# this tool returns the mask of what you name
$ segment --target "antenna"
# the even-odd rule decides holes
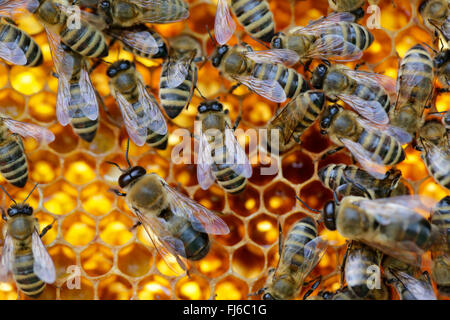
[[[106,163],[116,166],[121,172],[124,172],[127,171],[121,168],[120,167],[117,163],[110,161],[106,161]]]
[[[18,204],[17,203],[11,196],[3,187],[1,184],[0,187],[7,195],[14,203],[14,204]]]
[[[129,166],[130,169],[132,166],[129,160],[128,153],[129,155],[129,148],[130,140],[128,137],[127,141],[126,154],[126,160]]]
[[[26,203],[27,200],[31,195],[36,188],[37,188],[38,184],[39,183],[36,183],[32,190],[30,192],[24,200],[23,203]]]
[[[311,207],[304,202],[300,197],[296,195],[296,198],[308,209],[313,212],[321,213],[321,211],[316,209],[311,208]]]
[[[217,43],[216,41],[212,36],[209,28],[207,24],[206,27],[206,28],[208,32],[209,36],[215,47],[217,47]]]

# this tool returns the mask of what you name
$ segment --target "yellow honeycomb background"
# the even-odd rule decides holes
[[[25,141],[30,167],[29,181],[23,190],[1,182],[16,200],[22,201],[37,181],[40,185],[29,200],[42,227],[56,220],[54,226],[43,239],[54,261],[58,276],[63,280],[68,266],[77,265],[81,267],[81,289],[68,289],[64,281],[47,286],[40,299],[245,299],[264,285],[268,268],[275,267],[278,257],[278,221],[282,224],[285,234],[294,222],[306,215],[315,216],[303,208],[294,198],[297,193],[312,207],[320,209],[325,201],[332,197],[331,192],[322,186],[316,174],[318,168],[332,162],[351,163],[345,150],[320,162],[321,155],[333,146],[326,137],[321,137],[316,124],[304,134],[302,147],[296,146],[278,159],[271,159],[280,169],[275,176],[261,176],[260,165],[253,165],[254,173],[245,191],[237,196],[226,195],[216,184],[205,192],[197,185],[195,165],[175,165],[170,162],[170,152],[180,139],[171,135],[167,150],[159,151],[132,145],[130,151],[131,161],[161,175],[171,184],[176,185],[206,207],[223,212],[231,231],[229,235],[212,237],[212,249],[204,259],[191,265],[190,276],[175,276],[155,252],[142,228],[128,231],[136,221],[124,202],[107,190],[116,186],[118,170],[104,162],[115,161],[125,166],[124,155],[127,137],[125,131],[117,126],[101,111],[100,126],[94,141],[89,144],[77,137],[69,126],[63,127],[57,123],[55,115],[57,80],[51,76],[52,64],[45,32],[31,15],[23,15],[16,18],[20,28],[33,35],[44,51],[45,65],[35,68],[10,66],[0,61],[0,105],[4,114],[18,120],[35,123],[48,128],[57,136],[51,145],[38,145],[32,138]],[[432,34],[425,29],[418,14],[418,1],[396,0],[394,8],[390,0],[381,0],[381,29],[372,31],[376,39],[362,59],[368,63],[363,67],[396,78],[398,60],[396,52],[401,56],[413,45],[424,42],[433,46]],[[219,97],[230,111],[233,120],[242,112],[241,128],[263,128],[278,106],[241,87],[232,95],[226,95],[230,84],[219,77],[217,71],[208,62],[200,69],[198,87],[207,98]],[[166,25],[158,25],[154,28],[167,39],[185,32],[200,40],[206,53],[210,54],[213,48],[205,26],[213,27],[217,0],[190,0],[190,16],[187,21]],[[328,14],[327,0],[269,0],[279,30],[295,25],[305,25],[308,21]],[[450,193],[433,182],[420,159],[420,154],[408,147],[406,160],[399,166],[413,191],[439,199]],[[331,290],[339,289],[339,273],[337,267],[342,258],[345,241],[335,232],[329,232],[320,227],[321,233],[337,241],[337,247],[331,247],[311,276],[324,275],[321,287]],[[121,119],[113,99],[109,94],[106,72],[107,64],[102,64],[91,76],[94,85],[103,97],[112,118]],[[156,95],[159,82],[161,60],[147,60],[136,58],[139,71]],[[171,132],[178,127],[191,128],[196,114],[196,108],[201,100],[197,93],[188,109],[169,124]],[[0,299],[16,299],[18,294],[14,283],[0,283]],[[115,45],[105,60],[111,62],[119,58],[134,59],[131,55]],[[237,43],[237,37],[258,49],[264,48],[248,37],[238,25],[238,31],[231,44]],[[450,94],[440,94],[435,101],[438,111],[449,109]],[[3,208],[11,204],[3,192],[1,196]],[[251,157],[257,157],[255,150],[249,150]],[[18,298],[27,299],[22,293]]]

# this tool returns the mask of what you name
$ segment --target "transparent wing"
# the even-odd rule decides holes
[[[297,27],[290,29],[289,33],[296,34],[306,34],[319,35],[326,32],[330,27],[334,27],[336,23],[345,21],[346,22],[354,22],[355,18],[351,13],[345,12],[336,12],[338,13],[333,13],[327,16],[311,22],[305,27]]]
[[[185,59],[182,60],[170,61],[169,61],[167,65],[168,68],[167,73],[167,84],[169,88],[175,88],[182,84],[188,76],[189,66],[190,61]]]
[[[51,54],[54,65],[56,72],[60,77],[64,76],[68,79],[70,79],[74,65],[72,57],[63,50],[61,46],[61,40],[60,36],[47,27],[45,27],[46,32]]]
[[[8,127],[11,132],[16,133],[24,137],[31,137],[35,139],[40,142],[51,143],[55,138],[54,134],[49,130],[43,127],[36,125],[19,121],[14,120],[7,118],[3,118],[4,123]]]
[[[386,173],[387,169],[384,165],[381,158],[377,155],[373,160],[374,155],[365,149],[364,149],[362,145],[348,139],[343,138],[341,140],[345,146],[352,154],[360,164],[369,174],[378,179],[383,179]]]
[[[141,122],[138,119],[133,107],[120,92],[115,91],[114,95],[117,103],[121,111],[125,126],[126,129],[130,138],[136,145],[141,146],[145,144],[147,137],[147,127],[140,126]]]
[[[187,261],[183,242],[179,239],[172,237],[167,230],[165,223],[158,218],[142,213],[137,209],[133,208],[134,212],[144,228],[150,239],[155,249],[165,262],[170,269],[179,276],[179,272],[177,269],[177,265],[181,267],[182,270],[187,270]]]
[[[170,0],[128,0],[128,2],[132,3],[144,9],[144,15],[143,19],[141,19],[140,23],[165,23],[174,22],[186,19],[189,15],[189,10],[187,9],[169,10],[174,4],[174,2]],[[183,15],[179,17],[179,10],[183,10]],[[171,15],[167,12],[172,12],[175,13]]]
[[[230,11],[228,7],[227,0],[218,0],[214,27],[215,37],[217,41],[220,45],[226,44],[232,36],[236,28],[236,25],[231,15]]]
[[[168,130],[166,121],[160,109],[157,101],[153,95],[147,90],[144,84],[140,81],[138,81],[139,101],[143,109],[146,116],[144,117],[146,122],[148,119],[148,128],[152,131],[157,133],[161,135],[165,135]]]
[[[408,212],[412,209],[421,210],[428,213],[435,207],[436,201],[432,198],[422,195],[403,195],[394,197],[375,199],[371,200],[367,199],[358,201],[359,204],[364,208],[375,214],[384,214],[383,211],[388,209],[392,210],[394,209],[403,212],[408,211]],[[406,219],[407,215],[403,214]],[[425,218],[429,217],[421,215]],[[403,213],[399,213],[400,215]]]
[[[159,47],[157,41],[149,31],[134,31],[122,30],[124,31],[116,30],[109,30],[108,34],[121,41],[125,44],[133,48],[139,49],[143,53],[149,55],[154,55],[159,51]]]
[[[415,96],[414,89],[421,86],[424,90],[428,89],[428,94],[431,94],[433,87],[432,81],[427,81],[426,72],[418,68],[419,69],[411,70],[409,68],[408,72],[404,72],[401,77],[398,77],[396,84],[398,95],[399,95],[397,105],[401,105],[410,99]],[[425,107],[426,100],[421,102],[419,98],[417,103],[422,103],[422,107]],[[433,79],[433,73],[432,68],[429,73],[429,78]],[[432,67],[432,62],[430,62],[430,67]],[[428,88],[425,87],[428,85]]]
[[[35,230],[32,235],[32,249],[34,260],[33,270],[38,277],[43,281],[47,283],[53,283],[56,278],[56,273],[54,265],[52,259],[49,254],[45,246],[42,242],[38,232]]]
[[[246,77],[236,76],[235,79],[243,84],[261,96],[271,101],[279,103],[283,102],[287,99],[285,91],[277,81],[267,80],[262,80],[255,78],[251,76]]]
[[[12,64],[19,65],[24,65],[27,63],[27,59],[25,54],[21,48],[19,47],[17,43],[13,42],[0,42],[0,58]]]
[[[365,100],[359,97],[354,95],[338,94],[337,96],[343,101],[351,107],[359,114],[363,117],[370,120],[372,122],[378,124],[388,124],[389,120],[388,116],[382,105],[377,101]]]
[[[412,139],[411,135],[402,129],[401,128],[389,125],[381,125],[362,119],[357,119],[357,120],[361,126],[362,126],[368,130],[371,130],[376,129],[376,130],[384,132],[398,141],[402,144],[404,144],[409,143]]]
[[[197,179],[201,188],[204,190],[207,190],[214,183],[215,179],[212,173],[211,166],[213,162],[211,154],[211,148],[209,144],[205,135],[201,133],[199,140],[199,148],[197,154],[198,155],[197,162]]]
[[[210,234],[229,234],[229,229],[226,223],[215,214],[214,212],[207,209],[193,200],[189,198],[172,188],[165,182],[161,180],[163,186],[166,191],[169,198],[169,205],[171,210],[175,215],[187,218],[191,222],[193,227],[198,231]]]
[[[37,0],[0,0],[0,14],[3,15],[8,15],[13,14],[19,11],[23,11],[26,9],[31,12],[34,12],[39,6],[39,1]]]
[[[105,21],[99,16],[93,13],[88,12],[80,9],[78,5],[74,5],[59,3],[54,2],[54,5],[58,7],[64,13],[69,16],[74,15],[78,15],[77,19],[78,18],[89,24],[90,24],[100,30],[103,30],[107,28],[107,25]]]
[[[80,79],[79,83],[82,101],[79,105],[83,114],[91,120],[96,120],[98,117],[98,113],[99,113],[97,97],[88,72],[86,64],[84,65],[80,73]]]
[[[61,125],[65,126],[70,123],[71,119],[69,115],[69,106],[71,97],[70,90],[70,85],[68,80],[65,76],[61,74],[58,79],[57,101],[56,106],[56,115],[58,120]]]
[[[225,133],[225,143],[227,155],[226,156],[226,160],[231,159],[232,163],[229,164],[233,166],[233,169],[236,173],[245,177],[246,178],[250,178],[252,174],[252,168],[249,161],[248,157],[236,138],[232,129],[226,124]]]
[[[409,292],[418,300],[437,300],[437,299],[432,286],[428,281],[416,279],[416,278],[404,272],[390,269],[390,272],[394,274],[394,275]]]
[[[448,149],[441,148],[435,145],[430,143],[428,147],[428,151],[430,162],[431,163],[432,163],[435,168],[439,168],[439,172],[444,174],[450,172],[450,150]]]
[[[307,52],[305,53],[304,58],[327,58],[331,60],[337,60],[341,62],[357,60],[362,57],[363,53],[358,47],[349,42],[345,41],[343,37],[336,35],[325,35],[318,38],[313,44]]]
[[[269,64],[278,63],[282,63],[288,66],[294,65],[299,61],[299,57],[297,53],[289,49],[268,49],[270,50],[252,51],[248,51],[245,53],[246,57],[247,57],[258,63],[271,63]]]
[[[7,233],[5,237],[5,242],[2,251],[0,262],[0,281],[4,282],[8,282],[12,271],[12,265],[14,257],[13,254],[13,248],[14,250],[13,241],[12,239]]]
[[[396,81],[391,77],[376,73],[361,71],[346,68],[341,70],[350,77],[361,83],[371,87],[379,87],[379,86],[383,87],[390,97],[396,96]]]

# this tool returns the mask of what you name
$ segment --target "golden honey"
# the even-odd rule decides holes
[[[40,145],[28,138],[25,143],[30,165],[30,180],[22,191],[8,184],[7,189],[16,200],[23,200],[36,182],[41,185],[28,201],[34,208],[42,228],[55,220],[53,227],[42,239],[54,261],[58,277],[64,279],[71,265],[80,266],[80,289],[70,289],[65,281],[47,286],[40,299],[246,299],[263,286],[269,269],[275,266],[278,260],[278,224],[282,225],[284,234],[296,220],[308,215],[317,218],[314,213],[306,212],[294,197],[299,194],[311,208],[320,209],[333,194],[318,181],[317,170],[330,163],[352,163],[346,150],[322,160],[321,155],[333,146],[315,124],[304,133],[302,146],[296,146],[279,158],[259,159],[256,150],[250,150],[250,157],[260,160],[253,167],[253,174],[244,192],[238,195],[228,195],[216,185],[205,191],[198,186],[195,166],[170,163],[171,150],[180,140],[174,136],[170,136],[167,150],[162,151],[130,145],[130,161],[156,173],[206,207],[221,212],[230,229],[229,235],[212,237],[211,250],[205,258],[191,264],[190,277],[174,275],[154,249],[142,227],[131,229],[136,220],[123,201],[107,190],[116,186],[119,171],[105,161],[114,161],[125,167],[126,132],[101,109],[99,130],[93,142],[88,144],[75,135],[70,126],[63,127],[57,122],[55,112],[57,81],[52,75],[51,57],[43,28],[29,14],[17,19],[20,27],[35,37],[44,53],[44,66],[29,69],[0,62],[0,104],[4,114],[18,120],[28,121],[49,128],[57,138],[50,145]],[[381,0],[381,29],[373,30],[375,41],[361,59],[367,62],[363,69],[382,72],[396,79],[398,60],[410,47],[418,43],[433,44],[433,37],[420,22],[417,9],[419,1],[397,0],[394,8],[389,0]],[[207,63],[199,71],[198,89],[208,98],[219,97],[234,120],[241,112],[243,129],[263,128],[276,111],[277,105],[258,96],[242,86],[231,95],[227,94],[231,84],[220,78],[217,70]],[[154,27],[166,39],[187,32],[199,40],[208,55],[214,50],[205,26],[213,27],[217,1],[189,0],[191,9],[188,21]],[[279,30],[296,24],[305,25],[311,20],[327,14],[328,0],[308,0],[304,1],[269,0]],[[406,159],[399,166],[414,192],[440,199],[450,193],[438,185],[429,177],[418,152],[408,146]],[[336,232],[325,230],[321,225],[320,232],[334,242],[310,277],[323,274],[322,287],[331,290],[339,289],[339,264],[345,251],[345,240]],[[120,120],[120,114],[109,92],[105,65],[100,65],[91,75],[92,82],[102,96],[111,117]],[[156,96],[162,60],[149,60],[137,58],[137,68]],[[180,127],[192,129],[200,97],[196,94],[188,108],[168,124],[171,132]],[[17,292],[14,283],[0,283],[0,299],[17,299]],[[240,39],[259,49],[265,49],[244,33],[240,25],[230,42],[235,45]],[[116,44],[105,61],[111,62],[119,58],[134,59]],[[449,108],[450,94],[439,94],[436,99],[436,108],[440,112]],[[280,170],[274,175],[261,175],[261,168],[269,166],[270,162]],[[2,193],[2,207],[9,206],[10,200]]]

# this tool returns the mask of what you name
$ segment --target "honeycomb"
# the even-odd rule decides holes
[[[51,75],[52,63],[45,33],[39,23],[31,15],[21,15],[16,20],[20,28],[31,34],[42,47],[45,61],[41,67],[28,68],[0,63],[0,103],[3,113],[15,119],[33,123],[49,128],[57,138],[50,145],[40,145],[30,138],[24,141],[30,165],[30,180],[22,190],[0,181],[17,201],[22,201],[37,181],[39,186],[29,199],[42,228],[55,220],[54,227],[42,238],[56,266],[58,278],[64,279],[71,265],[81,266],[80,289],[69,289],[65,281],[47,286],[40,299],[260,299],[249,295],[264,286],[268,269],[276,265],[278,257],[278,222],[286,233],[294,222],[305,216],[318,216],[305,210],[295,198],[296,194],[301,196],[309,206],[319,209],[333,194],[318,181],[317,170],[329,163],[352,163],[349,155],[345,150],[320,161],[321,156],[333,146],[326,137],[320,135],[317,123],[303,135],[303,144],[276,158],[258,159],[247,187],[241,195],[228,195],[215,184],[206,192],[198,186],[195,165],[176,165],[170,162],[170,151],[180,140],[171,134],[167,150],[162,151],[130,144],[130,160],[159,175],[208,208],[223,212],[231,234],[212,237],[212,248],[204,259],[191,264],[190,276],[176,276],[155,252],[141,226],[130,231],[136,219],[123,201],[107,190],[115,186],[119,172],[105,161],[114,161],[123,166],[127,137],[125,130],[119,127],[101,110],[99,130],[94,141],[88,144],[75,135],[70,126],[62,127],[56,120],[55,111],[57,80]],[[381,29],[371,30],[376,40],[363,56],[364,68],[396,78],[398,60],[412,45],[423,42],[433,46],[433,36],[422,24],[417,9],[419,1],[395,0],[395,8],[390,0],[382,0],[379,4],[381,8]],[[208,98],[221,97],[233,120],[242,112],[241,128],[263,128],[276,111],[278,106],[241,87],[231,95],[226,93],[232,85],[220,77],[217,71],[208,62],[199,71],[198,88]],[[190,0],[190,18],[186,21],[165,25],[154,25],[155,29],[167,39],[183,33],[189,33],[201,42],[206,53],[212,53],[213,44],[209,39],[206,26],[213,28],[217,0]],[[327,0],[309,0],[303,1],[269,0],[279,30],[295,25],[303,25],[328,13]],[[402,171],[409,187],[416,193],[428,195],[438,200],[450,193],[435,183],[428,175],[419,153],[408,146],[406,160],[398,166]],[[322,288],[333,290],[339,289],[339,265],[345,249],[345,239],[321,226],[319,231],[337,244],[329,248],[310,278],[323,274]],[[119,115],[107,84],[106,65],[102,64],[90,75],[95,86],[104,99],[112,118]],[[162,61],[136,58],[138,70],[156,95],[158,88]],[[197,92],[188,108],[168,124],[171,132],[179,127],[192,128],[197,106],[201,100]],[[14,283],[0,283],[0,299],[28,299],[22,293],[18,293]],[[259,49],[264,48],[254,41],[239,27],[230,44],[244,41]],[[110,62],[120,58],[134,59],[116,45],[105,60]],[[450,94],[441,93],[436,100],[437,111],[447,110],[450,103]],[[275,163],[279,170],[275,175],[261,175],[260,169],[268,163]],[[10,206],[10,200],[1,192],[2,207]],[[255,150],[247,150],[251,158],[258,157]],[[238,138],[243,145],[246,141],[243,136]]]

